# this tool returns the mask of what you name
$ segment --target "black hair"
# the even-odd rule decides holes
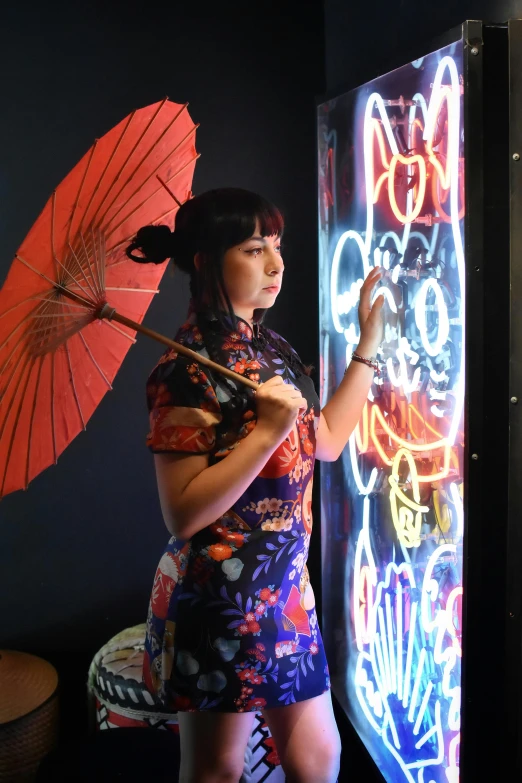
[[[226,251],[252,237],[258,220],[262,236],[283,236],[284,220],[279,210],[264,198],[252,192],[237,188],[223,188],[208,191],[185,202],[176,213],[175,231],[171,232],[167,226],[145,226],[139,230],[135,240],[127,250],[127,254],[131,259],[143,263],[161,263],[172,257],[176,266],[190,276],[191,292],[197,313],[205,309],[203,298],[205,294],[210,298],[209,307],[219,319],[224,304],[234,325],[235,317],[223,281],[223,258]],[[194,257],[199,252],[206,260],[198,274],[194,264]],[[263,310],[256,313],[256,320],[262,321],[264,314]],[[138,257],[132,252],[137,248],[144,254]]]
[[[198,324],[208,351],[210,346],[204,336],[209,324],[203,313],[209,310],[225,326],[228,319],[237,328],[236,316],[224,285],[223,272],[223,262],[226,251],[250,238],[254,233],[258,222],[261,236],[282,236],[284,229],[283,216],[277,207],[259,195],[247,190],[236,188],[222,188],[207,191],[186,201],[177,211],[173,233],[166,225],[155,226],[151,225],[140,228],[134,241],[126,250],[128,257],[137,262],[160,264],[171,257],[177,267],[189,275],[191,294]],[[268,335],[262,326],[266,310],[254,310],[254,320],[259,326],[254,343],[261,350],[268,340],[296,375],[310,372],[295,353],[272,333]],[[196,269],[194,259],[199,252],[205,261]],[[133,252],[138,249],[143,254],[139,257]]]

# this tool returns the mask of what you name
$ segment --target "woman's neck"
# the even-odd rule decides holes
[[[236,316],[241,318],[245,321],[252,327],[254,323],[254,312],[252,309],[246,308],[237,307],[231,302],[233,311]]]

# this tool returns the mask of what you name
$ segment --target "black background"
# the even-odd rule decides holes
[[[34,1],[1,7],[0,86],[0,283],[4,279],[15,252],[52,191],[95,140],[135,109],[167,97],[176,102],[188,102],[192,118],[201,124],[195,143],[200,154],[193,186],[195,194],[212,187],[239,186],[258,191],[279,205],[286,217],[284,289],[266,323],[289,339],[305,361],[318,364],[315,109],[316,98],[369,79],[417,51],[435,36],[469,17],[498,21],[522,15],[522,2],[502,1],[420,3],[409,0],[350,3],[345,0],[199,3],[109,2],[38,3]],[[144,393],[145,378],[163,349],[143,336],[128,354],[114,384],[87,426],[54,466],[35,479],[27,491],[7,496],[0,504],[0,646],[40,654],[57,666],[62,684],[63,731],[65,736],[85,726],[84,692],[88,666],[95,653],[115,632],[144,621],[154,572],[168,536],[160,514],[152,461],[144,445],[147,422]],[[181,273],[167,273],[145,319],[146,325],[172,336],[185,315],[189,288]],[[345,744],[343,778],[360,769],[370,781],[372,769],[340,716]],[[319,520],[316,483],[314,536],[310,555],[311,575],[320,594]]]

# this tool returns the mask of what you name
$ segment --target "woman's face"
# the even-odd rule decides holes
[[[281,255],[281,240],[277,236],[265,237],[260,236],[259,224],[256,224],[254,234],[244,242],[226,251],[224,258],[223,275],[225,286],[235,314],[248,321],[252,321],[254,310],[258,308],[268,309],[273,305],[281,287],[284,267]]]

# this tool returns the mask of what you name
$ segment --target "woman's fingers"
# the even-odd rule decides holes
[[[296,386],[291,383],[285,383],[280,376],[274,376],[263,384],[263,396],[270,396],[276,398],[281,398],[298,399],[302,398],[301,391]]]
[[[305,409],[309,406],[307,400],[303,397],[301,392],[297,387],[290,383],[285,383],[280,376],[274,376],[263,384],[263,390],[261,393],[262,399],[284,400],[288,405],[288,401],[291,401],[291,405],[297,409]],[[259,399],[259,389],[256,394]]]
[[[372,306],[372,314],[374,313],[377,315],[380,311],[384,305],[385,301],[385,298],[383,294],[379,294],[379,295],[374,302]]]
[[[361,288],[360,297],[360,306],[367,310],[371,310],[371,294],[374,287],[381,279],[383,272],[382,267],[376,267],[369,272]]]

